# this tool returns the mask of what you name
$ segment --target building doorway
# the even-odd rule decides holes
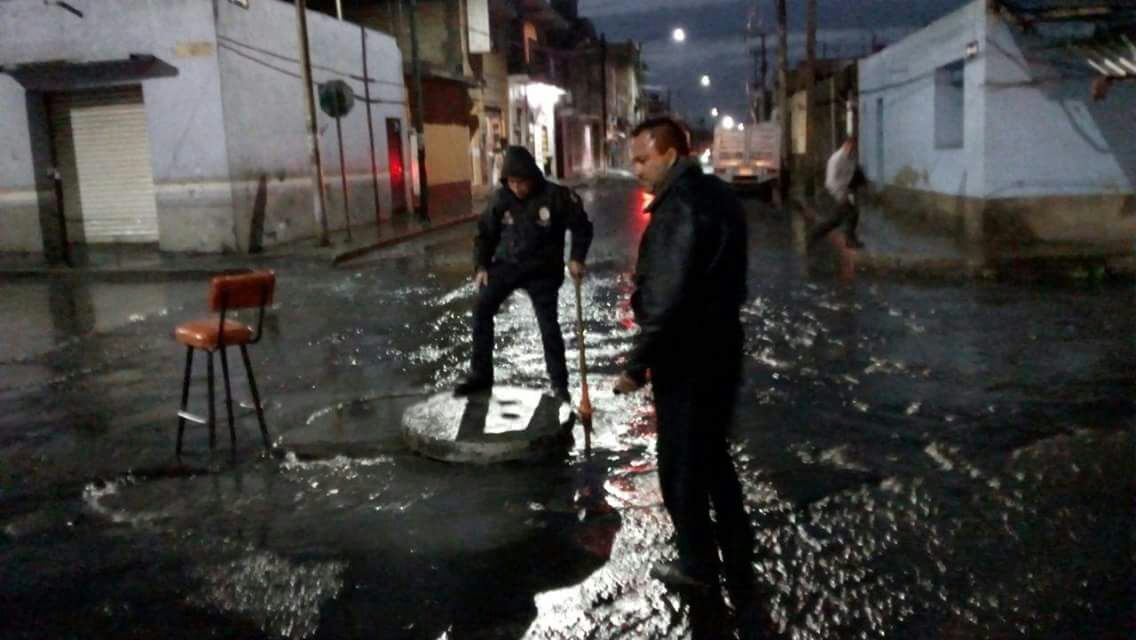
[[[48,96],[48,108],[67,236],[72,243],[155,243],[160,239],[145,109],[141,85],[107,90],[59,93]]]

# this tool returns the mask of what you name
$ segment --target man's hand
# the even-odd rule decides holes
[[[625,372],[619,375],[619,377],[615,383],[612,391],[617,395],[632,393],[638,390],[643,386]]]
[[[582,280],[586,271],[585,263],[574,260],[570,260],[568,266],[569,272],[572,278],[577,281],[582,281]]]
[[[484,269],[479,269],[474,276],[473,279],[474,284],[479,288],[487,286],[489,279],[488,272]]]

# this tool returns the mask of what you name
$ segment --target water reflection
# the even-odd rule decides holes
[[[24,343],[6,343],[4,372],[41,367],[39,380],[4,378],[0,426],[1,595],[16,613],[0,624],[6,637],[93,635],[291,637],[681,638],[692,631],[688,606],[646,576],[650,565],[673,554],[654,470],[653,417],[645,397],[613,397],[609,388],[632,329],[620,320],[638,228],[630,189],[591,192],[598,256],[583,293],[596,429],[591,459],[577,445],[564,464],[471,468],[430,462],[407,452],[398,430],[403,409],[454,381],[468,358],[467,238],[351,273],[293,264],[282,269],[277,325],[254,356],[273,432],[294,455],[282,461],[258,459],[255,438],[241,438],[235,463],[202,455],[177,468],[171,462],[179,368],[168,328],[201,311],[201,283],[142,283],[137,291],[4,284],[0,322]],[[845,283],[794,252],[791,224],[751,204],[751,303],[745,307],[749,356],[734,449],[759,550],[755,566],[776,623],[794,639],[907,637],[1125,637],[1131,607],[1132,435],[1136,420],[1131,374],[1136,303],[1130,289],[1032,289],[994,285],[935,285],[863,279]],[[498,380],[535,388],[544,381],[537,331],[523,298],[503,312]],[[572,318],[572,296],[563,296],[562,319]],[[104,311],[104,295],[127,306]]]

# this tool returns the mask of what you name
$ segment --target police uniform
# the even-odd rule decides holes
[[[502,186],[496,191],[490,204],[480,217],[474,245],[475,267],[488,272],[488,284],[479,291],[472,322],[473,352],[469,379],[459,389],[474,390],[490,386],[493,381],[492,355],[494,336],[494,317],[502,304],[515,290],[522,289],[530,296],[541,334],[548,374],[554,391],[567,395],[568,380],[564,343],[558,319],[558,293],[564,279],[565,232],[572,231],[570,254],[572,260],[584,263],[593,235],[593,228],[578,195],[568,188],[548,182],[538,168],[533,157],[525,148],[514,146],[506,151],[501,174]],[[507,186],[508,177],[531,179],[533,188],[524,200],[518,198]]]

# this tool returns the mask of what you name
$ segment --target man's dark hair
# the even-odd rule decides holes
[[[686,127],[676,120],[668,116],[663,116],[648,119],[637,125],[632,131],[631,138],[636,137],[646,132],[653,138],[655,148],[658,153],[663,154],[672,148],[676,150],[679,156],[688,156],[691,152],[689,136]]]

